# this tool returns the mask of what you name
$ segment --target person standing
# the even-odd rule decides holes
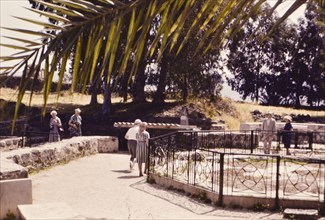
[[[188,112],[186,107],[184,105],[181,110],[180,123],[180,125],[184,125],[185,126],[189,125],[188,118]]]
[[[147,158],[147,149],[149,142],[150,135],[149,134],[146,130],[147,124],[146,122],[142,122],[140,125],[138,132],[136,135],[137,140],[136,157],[138,165],[139,171],[139,176],[143,176],[142,168],[142,164],[145,163],[145,167],[144,172],[146,173],[148,165]]]
[[[57,115],[57,112],[55,111],[51,111],[50,116],[51,114],[50,124],[49,142],[56,142],[60,141],[60,139],[59,130],[62,129],[62,124],[60,119]]]
[[[140,124],[142,123],[140,119],[136,119],[134,122],[134,123],[133,127],[129,128],[125,136],[125,139],[127,139],[127,143],[129,152],[131,156],[130,158],[130,162],[129,163],[130,169],[133,169],[134,163],[134,159],[136,158],[136,154],[137,140],[136,135],[139,129]]]
[[[283,130],[283,138],[284,148],[286,148],[286,155],[291,155],[289,148],[290,148],[291,142],[291,132],[293,128],[291,124],[292,118],[290,116],[286,116],[284,117],[285,123]]]
[[[266,119],[263,120],[262,127],[262,139],[264,146],[264,153],[266,154],[270,154],[270,150],[272,146],[272,143],[273,137],[276,131],[276,123],[275,119],[272,118],[273,115],[272,112],[267,112],[265,116],[266,116]]]
[[[82,117],[79,115],[81,114],[81,110],[78,108],[76,109],[75,110],[75,114],[73,114],[70,118],[69,122],[68,122],[70,134],[71,137],[77,136],[81,136],[82,134],[81,128],[82,122]]]

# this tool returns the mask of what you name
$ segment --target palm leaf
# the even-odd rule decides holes
[[[40,0],[34,0],[34,1],[39,3],[40,4],[57,11],[68,16],[75,17],[84,18],[87,17],[83,14],[74,10],[66,8],[66,7],[55,4],[54,4]]]
[[[17,32],[24,34],[28,34],[37,36],[41,36],[47,38],[54,38],[55,36],[51,34],[47,33],[34,31],[25,29],[17,29],[11,28],[1,27],[1,28],[12,31]]]
[[[61,87],[63,82],[64,74],[65,76],[65,71],[67,64],[67,62],[70,54],[69,52],[71,51],[68,51],[68,52],[64,54],[64,56],[62,60],[61,67],[59,75],[59,79],[57,85],[57,102],[58,100],[60,95]]]
[[[25,39],[12,37],[6,36],[2,36],[5,38],[21,42],[26,44],[30,46],[40,46],[43,44],[41,43],[40,43],[33,41]]]
[[[70,23],[72,22],[68,19],[64,17],[63,17],[60,15],[54,13],[41,11],[34,9],[26,8],[26,9],[38,14],[54,20],[60,22],[66,23]]]
[[[72,94],[75,90],[76,83],[79,70],[81,54],[82,44],[82,35],[80,35],[78,40],[77,47],[75,53],[73,69],[73,72],[72,77],[73,75],[71,86],[71,92]]]
[[[30,19],[23,18],[15,16],[13,16],[13,17],[18,19],[24,21],[37,25],[39,25],[47,29],[60,30],[64,29],[63,28],[63,27],[56,25],[46,22],[43,22]]]
[[[19,50],[10,59],[7,55],[0,59],[4,61],[18,61],[11,68],[1,67],[5,74],[11,75],[22,69],[27,69],[28,64],[34,63],[33,70],[21,77],[25,80],[36,75],[41,66],[46,66],[48,75],[47,84],[59,63],[66,65],[69,59],[73,60],[72,82],[71,91],[75,90],[76,85],[79,81],[84,86],[91,80],[100,80],[104,72],[109,74],[106,80],[110,80],[113,70],[118,70],[118,74],[124,74],[131,57],[133,60],[132,73],[135,73],[139,63],[145,56],[152,56],[158,52],[160,60],[167,47],[170,52],[175,51],[179,53],[191,36],[201,34],[201,42],[196,49],[196,55],[200,50],[207,51],[214,45],[222,46],[227,38],[231,38],[246,23],[249,18],[260,6],[263,0],[256,1],[250,0],[205,0],[201,2],[192,0],[167,0],[163,1],[157,0],[132,0],[123,2],[118,0],[99,0],[90,2],[85,0],[52,0],[51,2],[36,0],[35,1],[51,10],[45,12],[34,9],[27,9],[48,19],[56,20],[56,25],[25,18],[18,19],[44,27],[41,31],[13,28],[5,28],[16,33],[28,34],[40,37],[39,43],[33,43],[27,40],[16,38],[11,38],[27,45],[20,46],[8,44],[4,45]],[[308,0],[297,0],[277,23],[277,25]],[[153,19],[161,18],[153,40],[147,41],[147,36],[153,25]],[[183,27],[190,16],[194,16],[194,21],[186,33]],[[18,104],[22,97],[27,85],[23,83],[19,86],[21,90],[18,95]],[[116,57],[119,48],[124,48],[124,52],[121,56],[117,64]],[[82,42],[87,42],[87,51],[82,50]],[[198,12],[192,9],[198,4],[202,4]],[[324,0],[317,0],[318,4],[324,5]],[[54,30],[55,34],[46,33],[49,29]],[[99,51],[105,51],[99,60]],[[49,62],[55,53],[56,58]],[[64,72],[60,72],[60,78],[63,77]],[[270,28],[270,33],[274,30]],[[90,36],[86,41],[86,36]]]

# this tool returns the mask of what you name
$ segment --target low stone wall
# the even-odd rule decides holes
[[[309,138],[307,134],[309,133],[313,133],[313,143],[324,144],[325,144],[325,124],[321,124],[303,123],[292,123],[293,131],[294,132],[301,132],[302,134],[298,136],[298,143],[302,143],[308,141]],[[240,130],[243,131],[248,131],[252,130],[256,131],[260,131],[262,127],[262,122],[253,122],[251,123],[242,123],[240,126]],[[282,131],[285,124],[284,122],[278,122],[276,123],[277,131]],[[274,137],[274,140],[276,140],[276,137]]]
[[[7,136],[9,137],[2,137],[2,139],[0,139],[0,151],[8,151],[16,149],[21,148],[23,144],[23,138],[21,137],[13,137]]]
[[[8,213],[18,216],[17,205],[24,204],[32,204],[32,190],[31,181],[28,177],[28,172],[32,170],[38,170],[58,164],[67,162],[80,157],[98,153],[118,152],[118,137],[100,136],[86,136],[82,137],[76,137],[58,142],[44,144],[37,147],[29,148],[22,148],[6,152],[2,151],[0,156],[0,198],[1,196],[0,205],[0,219],[4,219]]]
[[[236,148],[243,149],[251,146],[251,133],[249,132],[211,132],[207,133],[198,133],[198,136],[199,146],[203,146],[209,148],[209,147],[213,148],[217,147]],[[254,133],[253,138],[254,148],[258,147],[259,135],[255,134]]]
[[[28,176],[26,168],[29,170],[38,170],[58,164],[67,162],[76,158],[97,153],[101,153],[116,152],[118,149],[118,138],[112,137],[86,136],[88,137],[76,137],[58,142],[47,143],[38,147],[28,148],[23,148],[1,153],[0,180],[14,179],[21,178],[25,178]]]
[[[223,195],[222,200],[223,201],[219,201],[219,194],[216,192],[212,192],[208,190],[198,187],[180,182],[173,179],[160,176],[156,174],[150,174],[149,181],[168,188],[173,188],[186,193],[187,194],[194,195],[206,201],[210,201],[214,204],[224,207],[225,206],[231,208],[236,208],[255,209],[259,207],[262,207],[269,210],[273,210],[277,208],[276,206],[276,202],[274,198],[266,198],[263,196],[259,197],[255,197],[247,195]],[[313,200],[298,200],[280,199],[278,205],[283,208],[315,208],[321,210],[322,213],[325,209],[324,202]]]

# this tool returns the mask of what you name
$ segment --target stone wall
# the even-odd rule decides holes
[[[249,132],[211,132],[207,133],[201,132],[203,133],[198,133],[198,144],[200,147],[213,148],[217,147],[234,148],[239,148],[244,149],[250,147],[252,142],[251,141],[251,133]],[[259,136],[256,134],[253,135],[253,140],[254,148],[258,147]]]
[[[115,137],[110,137],[88,136],[86,137],[76,137],[58,142],[47,143],[38,147],[28,148],[23,148],[1,153],[0,180],[15,179],[20,178],[24,178],[28,177],[27,170],[38,170],[58,164],[67,162],[80,157],[98,153],[116,152],[118,149],[118,139]]]
[[[102,136],[84,136],[82,137],[76,137],[58,142],[44,144],[37,147],[29,148],[21,148],[9,151],[2,151],[0,155],[0,206],[0,219],[5,219],[8,212],[18,217],[17,205],[32,203],[32,186],[31,181],[28,177],[28,172],[32,170],[38,170],[58,164],[67,162],[80,157],[98,153],[106,153],[118,151],[118,137]]]
[[[309,138],[307,134],[312,132],[313,142],[313,143],[324,144],[325,144],[325,124],[321,124],[303,123],[292,123],[293,131],[294,132],[302,132],[298,136],[298,143],[308,142]],[[262,122],[254,122],[252,123],[242,123],[240,126],[240,130],[243,131],[248,131],[252,130],[256,131],[260,131],[262,127]],[[281,131],[283,128],[285,124],[284,122],[278,122],[276,123],[277,131]],[[274,140],[276,140],[276,137],[274,137]],[[293,138],[295,137],[293,134]]]
[[[2,137],[2,139],[0,139],[0,151],[8,151],[20,148],[23,146],[23,138],[21,137],[12,136],[8,136],[6,137]]]

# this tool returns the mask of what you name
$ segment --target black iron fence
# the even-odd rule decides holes
[[[219,205],[223,205],[223,196],[228,195],[245,195],[275,199],[277,206],[280,199],[306,199],[324,202],[325,192],[325,162],[323,152],[319,157],[310,157],[310,154],[306,154],[306,157],[286,156],[279,154],[265,154],[261,153],[258,134],[254,131],[245,133],[241,138],[241,145],[236,145],[231,137],[234,133],[229,132],[219,133],[204,131],[175,132],[150,139],[150,143],[148,159],[150,164],[149,168],[149,172],[185,183],[206,189],[217,193],[219,198],[218,201]],[[324,149],[324,144],[320,144],[319,149]],[[313,149],[315,143],[311,143],[311,149]],[[308,139],[313,136],[307,135]],[[275,150],[278,146],[275,143]],[[309,141],[307,147],[310,148]],[[301,149],[307,151],[310,149]]]
[[[177,146],[181,148],[189,148],[211,149],[226,153],[264,153],[263,132],[254,130],[250,131],[237,131],[233,130],[229,131],[212,131],[181,131],[177,133]],[[325,156],[325,132],[310,132],[298,131],[288,132],[278,131],[272,133],[273,139],[272,144],[271,153],[281,155],[286,153],[284,150],[283,138],[284,134],[289,135],[291,144],[290,147],[298,155],[310,154],[311,153],[316,152]]]

